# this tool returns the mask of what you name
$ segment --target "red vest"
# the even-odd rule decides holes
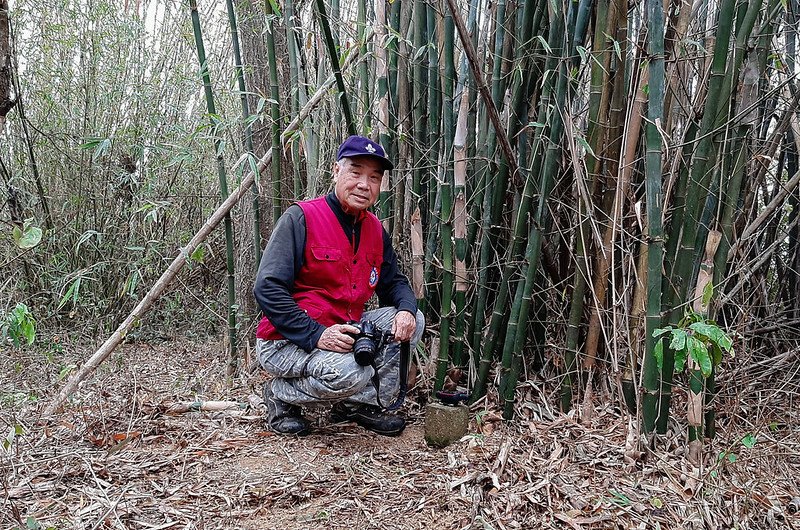
[[[361,217],[361,230],[358,251],[353,253],[353,242],[349,241],[338,219],[327,203],[325,197],[297,203],[304,212],[306,227],[306,240],[304,252],[304,262],[295,280],[292,296],[300,308],[314,320],[327,327],[353,320],[358,321],[363,313],[365,304],[372,295],[378,283],[383,256],[383,235],[381,223],[374,214],[367,212]],[[257,337],[266,340],[275,340],[284,338],[264,316],[257,329]]]

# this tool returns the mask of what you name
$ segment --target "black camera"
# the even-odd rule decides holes
[[[357,334],[351,334],[354,338],[353,351],[354,357],[357,363],[362,366],[369,366],[374,364],[374,360],[378,352],[389,342],[393,339],[393,334],[383,330],[370,320],[363,319],[358,322],[348,322],[348,324],[354,326],[359,330]]]

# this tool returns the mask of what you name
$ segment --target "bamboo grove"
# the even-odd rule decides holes
[[[205,110],[195,103],[192,120],[212,122],[204,157],[214,160],[223,200],[227,195],[226,169],[242,173],[270,146],[275,154],[251,205],[226,222],[229,350],[248,338],[237,324],[235,281],[247,283],[271,223],[291,201],[325,192],[334,149],[346,134],[365,134],[382,142],[397,168],[385,178],[376,211],[403,255],[420,305],[429,321],[428,355],[436,359],[433,387],[464,385],[475,402],[491,391],[510,420],[522,400],[553,398],[535,393],[545,377],[564,411],[595,396],[592,389],[610,381],[613,397],[641,416],[645,432],[665,431],[670,413],[675,352],[655,336],[657,329],[677,325],[706,293],[702,313],[737,335],[738,346],[768,359],[790,348],[800,316],[800,270],[798,169],[797,0],[647,0],[629,3],[618,0],[536,0],[270,1],[227,3],[225,13],[195,3],[168,14],[186,31],[193,25],[195,49],[183,44],[184,59],[202,67],[195,86],[205,86]],[[5,185],[27,165],[24,136],[12,137],[3,155]],[[694,435],[713,435],[714,373],[692,387],[703,395],[705,419]],[[46,194],[30,184],[28,208],[37,219],[48,217]],[[11,113],[6,128],[14,134],[30,119]],[[202,32],[214,34],[215,52],[205,57]],[[140,151],[139,160],[154,176],[164,171]],[[701,263],[712,289],[696,289]],[[663,362],[656,362],[656,348],[663,348]],[[55,187],[57,175],[44,178]]]

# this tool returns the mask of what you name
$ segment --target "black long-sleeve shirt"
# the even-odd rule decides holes
[[[304,211],[297,205],[292,205],[285,211],[276,224],[262,256],[254,287],[254,295],[261,309],[280,334],[308,352],[315,347],[325,327],[312,319],[299,307],[292,297],[295,279],[303,264],[306,239],[306,225]],[[380,306],[390,306],[416,314],[416,300],[407,278],[402,274],[388,233],[383,229],[383,261],[376,291]],[[345,213],[334,193],[326,195],[326,201],[336,216],[348,239],[354,242],[355,251],[360,243],[361,223],[355,223],[355,218]]]

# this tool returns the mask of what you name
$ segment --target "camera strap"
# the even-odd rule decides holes
[[[372,378],[372,382],[375,388],[377,401],[378,405],[386,411],[392,411],[397,409],[404,403],[408,388],[408,372],[410,364],[410,341],[404,341],[400,343],[400,364],[399,368],[400,372],[400,385],[398,397],[393,403],[388,406],[383,405],[380,398],[380,386],[378,370],[373,359],[371,364],[375,373]]]

